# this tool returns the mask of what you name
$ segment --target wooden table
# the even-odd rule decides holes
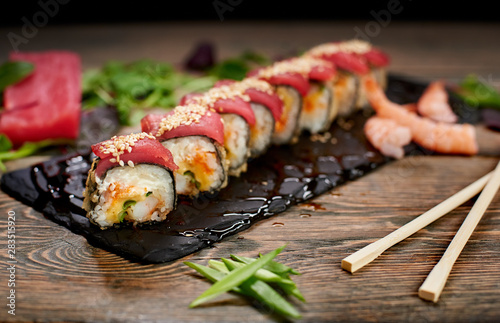
[[[295,280],[308,302],[297,306],[306,322],[360,321],[427,322],[500,321],[500,197],[495,198],[456,263],[438,304],[418,299],[417,290],[445,250],[473,203],[468,203],[387,251],[372,263],[353,275],[339,268],[341,259],[398,228],[495,167],[498,158],[480,157],[427,156],[406,158],[389,164],[352,183],[337,188],[313,200],[320,208],[298,205],[281,214],[259,222],[248,230],[227,238],[214,246],[172,263],[152,265],[140,265],[89,245],[85,239],[46,219],[39,213],[0,192],[0,243],[1,247],[0,294],[4,301],[9,295],[7,261],[7,212],[16,213],[16,269],[15,274],[16,316],[8,315],[8,306],[2,305],[0,321],[87,321],[270,322],[278,320],[265,310],[258,310],[242,298],[228,293],[209,305],[193,309],[186,308],[192,300],[210,286],[181,262],[188,261],[206,264],[208,260],[228,256],[231,252],[250,257],[288,243],[287,247],[277,259],[303,272]],[[131,60],[146,57],[180,63],[198,40],[209,40],[216,43],[219,57],[228,57],[249,48],[273,55],[333,40],[354,38],[356,28],[366,30],[368,22],[353,22],[293,23],[211,23],[99,26],[45,27],[25,45],[20,46],[20,50],[67,49],[80,52],[85,67],[97,67],[109,59]],[[500,75],[500,24],[397,23],[393,21],[370,40],[392,55],[391,71],[425,80],[442,78],[456,82],[472,71],[497,87]],[[32,158],[8,163],[9,169],[24,167],[39,159]],[[5,60],[10,47],[3,39],[1,44],[0,61]],[[1,29],[0,34],[21,30]]]

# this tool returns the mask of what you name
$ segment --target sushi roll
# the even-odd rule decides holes
[[[336,76],[336,71],[333,65],[327,61],[305,56],[300,58],[295,59],[295,64],[303,64],[308,66],[309,71],[307,75],[310,84],[310,88],[303,100],[303,104],[299,120],[299,127],[301,131],[307,131],[312,134],[314,134],[325,131],[330,128],[332,122],[338,112],[338,105],[334,90],[334,83]]]
[[[224,124],[224,147],[226,151],[226,158],[228,162],[228,171],[230,176],[238,176],[247,170],[247,162],[250,155],[249,145],[250,137],[250,130],[255,124],[255,116],[250,104],[250,98],[240,89],[232,88],[226,85],[222,85],[211,89],[205,93],[188,95],[181,99],[180,104],[195,104],[203,106],[212,111],[220,114]]]
[[[170,112],[164,115],[149,114],[141,120],[141,126],[143,131],[152,135],[165,147],[171,151],[175,163],[178,167],[174,173],[176,190],[178,195],[196,196],[203,192],[213,192],[219,190],[227,185],[227,170],[226,153],[224,147],[224,128],[221,116],[200,105],[191,104],[184,106],[179,106]]]
[[[299,120],[303,102],[303,97],[306,96],[310,88],[309,82],[306,76],[309,71],[302,66],[293,64],[292,60],[287,60],[274,63],[270,66],[253,71],[249,73],[249,77],[253,77],[264,80],[274,86],[275,92],[283,103],[283,108],[281,116],[275,123],[275,130],[272,139],[272,144],[278,145],[294,143],[300,133]]]
[[[250,126],[250,137],[248,145],[250,152],[250,158],[255,158],[263,154],[267,149],[270,146],[275,127],[275,122],[280,119],[283,108],[283,103],[270,84],[259,79],[250,77],[238,82],[233,80],[224,80],[218,81],[215,85],[216,87],[220,86],[227,85],[234,89],[238,89],[250,97],[250,105],[255,116],[255,124]]]
[[[104,229],[126,222],[136,224],[151,222],[163,221],[176,206],[176,191],[173,173],[178,167],[174,162],[171,152],[160,144],[155,137],[145,133],[123,136],[116,136],[111,139],[92,146],[92,151],[96,155],[87,179],[83,205],[91,222],[96,224]]]
[[[362,108],[368,105],[366,93],[362,85],[361,78],[363,75],[372,74],[379,83],[384,87],[386,83],[386,73],[385,69],[389,62],[388,56],[381,51],[373,47],[370,43],[356,39],[353,40],[323,44],[315,47],[308,51],[306,55],[320,58],[332,62],[341,70],[345,72],[343,83],[338,84],[338,86],[344,86],[344,91],[349,90],[349,96],[352,96],[353,87],[356,86],[354,107],[341,106],[340,110],[342,115],[348,114],[354,110]],[[355,80],[350,80],[351,76]]]

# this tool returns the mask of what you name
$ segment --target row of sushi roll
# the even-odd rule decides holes
[[[389,62],[387,55],[367,42],[355,40],[323,44],[311,49],[300,56],[276,62],[269,66],[252,71],[241,81],[223,80],[216,83],[214,87],[206,92],[189,94],[182,98],[177,107],[164,115],[150,114],[141,119],[142,133],[119,136],[92,146],[92,151],[96,156],[88,176],[85,193],[84,207],[90,220],[102,228],[108,228],[124,222],[135,224],[165,220],[169,212],[175,209],[177,195],[195,196],[208,192],[215,192],[225,187],[231,176],[238,176],[247,170],[248,162],[264,153],[272,145],[293,144],[304,131],[313,134],[327,131],[337,116],[345,116],[368,105],[361,80],[362,75],[371,74],[383,88],[386,83],[386,68]]]

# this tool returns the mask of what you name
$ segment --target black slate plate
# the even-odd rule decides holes
[[[293,204],[300,203],[342,184],[360,177],[390,160],[382,155],[368,143],[363,134],[363,126],[367,116],[359,113],[344,121],[342,127],[334,124],[330,130],[332,140],[313,141],[306,134],[294,145],[274,147],[263,156],[250,162],[248,171],[238,178],[231,178],[228,187],[213,195],[205,195],[194,200],[181,198],[177,209],[169,215],[167,220],[157,224],[133,226],[103,230],[90,223],[81,207],[85,182],[91,161],[90,151],[84,151],[74,155],[61,157],[24,169],[5,174],[1,179],[1,189],[16,199],[42,213],[49,219],[68,228],[73,232],[82,235],[93,245],[118,254],[128,259],[145,263],[156,263],[172,261],[208,246],[228,236],[246,229],[259,220],[284,211]],[[419,83],[400,77],[390,76],[387,94],[390,99],[399,103],[415,102],[425,87],[426,83]],[[477,116],[460,101],[451,97],[450,101],[454,109],[469,122],[475,123]],[[413,144],[406,147],[407,153],[418,154],[431,154]]]

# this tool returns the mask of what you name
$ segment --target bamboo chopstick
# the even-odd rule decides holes
[[[490,179],[474,204],[460,228],[440,260],[435,266],[419,289],[418,295],[422,298],[436,303],[446,283],[447,279],[456,260],[491,202],[499,188],[500,184],[500,162],[499,162]]]
[[[481,178],[439,204],[400,228],[381,239],[374,242],[368,245],[351,255],[343,259],[341,265],[343,269],[353,273],[375,259],[386,250],[397,243],[405,239],[456,208],[478,194],[483,188],[491,177],[493,172],[491,172]]]

